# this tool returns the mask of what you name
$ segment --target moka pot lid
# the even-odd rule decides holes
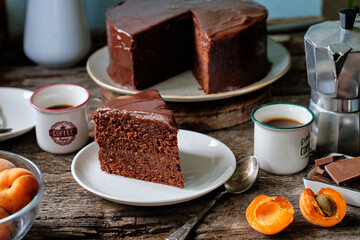
[[[356,18],[357,15],[358,17],[359,8],[355,7],[352,9],[340,9],[339,12],[340,17],[340,21],[328,21],[317,24],[310,27],[306,33],[304,37],[307,41],[311,43],[314,47],[327,49],[332,55],[338,54],[342,56],[350,52],[360,52],[360,21],[359,17]]]

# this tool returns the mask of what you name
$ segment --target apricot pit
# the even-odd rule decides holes
[[[331,198],[323,194],[317,194],[315,197],[315,199],[317,203],[320,208],[321,211],[325,216],[330,217],[334,215],[335,213],[335,208],[334,203]]]

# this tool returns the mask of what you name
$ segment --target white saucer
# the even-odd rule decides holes
[[[222,93],[206,94],[200,89],[200,86],[190,71],[186,71],[178,75],[150,87],[152,89],[157,89],[165,101],[182,102],[186,102],[205,101],[222,99],[242,95],[262,88],[274,82],[286,73],[289,69],[291,65],[291,60],[290,55],[286,48],[280,44],[268,38],[268,58],[272,65],[270,70],[266,77],[257,82],[242,88],[232,91]],[[109,63],[109,55],[107,45],[92,54],[87,61],[87,71],[91,78],[100,86],[117,93],[126,94],[133,94],[139,91],[124,88],[120,85],[112,80],[107,73],[107,67]]]
[[[124,177],[107,173],[101,170],[98,158],[98,145],[94,142],[84,147],[81,151],[77,153],[73,160],[71,169],[74,179],[83,187],[87,190],[105,199],[115,202],[129,205],[140,206],[159,206],[179,203],[191,200],[197,198],[206,194],[220,186],[230,178],[235,170],[236,164],[235,156],[228,147],[218,140],[203,134],[186,130],[180,130],[178,136],[178,140],[181,163],[181,167],[185,185],[183,189]]]
[[[29,100],[33,92],[28,90],[17,88],[0,87],[0,110],[5,121],[5,128],[12,128],[12,131],[5,133],[0,133],[0,141],[2,141],[16,137],[25,133],[29,131],[33,128],[35,124],[34,119],[34,111],[30,104]]]

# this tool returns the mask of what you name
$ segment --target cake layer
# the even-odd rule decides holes
[[[111,117],[105,112],[100,110],[94,116],[94,120],[96,124],[95,139],[99,146],[100,147],[112,150],[136,151],[143,154],[166,155],[170,157],[174,157],[178,155],[177,138],[177,129],[170,129],[160,125],[156,125],[147,119],[139,118],[135,115],[131,113],[125,113],[112,110],[111,113]]]
[[[110,77],[124,87],[132,89],[142,89],[164,80],[184,70],[191,68],[196,79],[206,93],[224,92],[240,88],[261,79],[268,72],[266,26],[267,10],[262,6],[252,1],[214,0],[128,0],[121,4],[117,5],[109,9],[106,14],[108,43],[110,59],[108,70]]]
[[[151,182],[164,184],[182,188],[184,187],[184,181],[181,172],[179,159],[173,159],[165,156],[161,158],[149,154],[141,155],[134,151],[109,151],[109,150],[100,148],[99,153],[99,157],[101,169],[109,173]]]
[[[231,38],[212,40],[202,33],[199,29],[195,27],[195,56],[192,70],[203,90],[207,93],[225,92],[235,90],[253,83],[262,78],[267,74],[270,66],[267,59],[267,45],[266,26],[265,22],[251,29],[246,29],[233,35]],[[209,42],[206,44],[203,42]]]

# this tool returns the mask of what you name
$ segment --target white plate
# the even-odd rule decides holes
[[[33,92],[28,90],[16,88],[0,87],[0,110],[5,121],[5,128],[12,128],[12,131],[5,133],[0,134],[0,141],[2,141],[16,137],[25,133],[31,130],[35,126],[34,119],[34,111],[30,104],[29,100]]]
[[[347,204],[352,205],[358,207],[360,207],[360,191],[346,187],[328,183],[312,180],[312,177],[317,173],[315,172],[316,168],[315,165],[304,177],[303,180],[305,187],[306,188],[310,188],[315,194],[322,188],[331,188],[339,192],[344,198]],[[324,157],[328,156],[337,155],[342,155],[344,154],[336,153],[331,153],[324,156]],[[345,155],[344,156],[348,158],[352,158],[351,156]]]
[[[270,70],[266,77],[248,86],[232,91],[222,93],[206,94],[200,89],[200,86],[190,71],[186,71],[178,75],[150,87],[152,89],[157,89],[165,101],[182,102],[186,102],[205,101],[222,99],[242,95],[262,88],[274,82],[287,72],[291,65],[291,59],[288,51],[280,44],[268,38],[268,58],[272,65]],[[109,63],[109,55],[107,45],[94,53],[90,56],[87,62],[87,71],[91,78],[100,86],[117,93],[126,94],[133,94],[139,91],[124,88],[119,84],[112,80],[107,73],[107,67]]]
[[[94,142],[85,147],[74,157],[71,168],[74,179],[83,187],[87,190],[101,197],[114,202],[130,205],[141,206],[159,206],[179,203],[191,200],[199,197],[217,188],[227,181],[232,175],[235,169],[236,162],[235,157],[231,150],[221,142],[213,138],[203,134],[186,130],[180,130],[178,135],[179,153],[181,161],[181,167],[184,180],[184,189],[128,178],[117,175],[107,173],[101,170],[97,156],[98,152],[98,145]]]

